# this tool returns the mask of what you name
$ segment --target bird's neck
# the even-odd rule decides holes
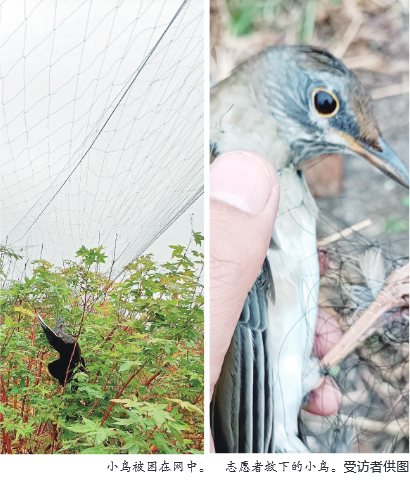
[[[240,69],[228,78],[215,86],[211,91],[210,134],[210,141],[218,155],[233,150],[250,150],[258,152],[269,160],[279,174],[279,179],[281,186],[281,199],[278,213],[282,214],[303,204],[303,208],[308,212],[314,229],[314,220],[317,214],[317,206],[301,173],[297,171],[297,167],[292,161],[292,153],[288,143],[284,140],[280,124],[268,110],[268,103],[264,97],[264,87],[256,75],[246,75],[247,79],[251,79],[251,83],[247,84],[240,78],[243,73]]]
[[[234,150],[250,150],[255,151],[266,157],[278,171],[288,166],[292,160],[290,147],[284,140],[280,124],[274,118],[267,109],[267,103],[264,97],[264,87],[259,84],[263,81],[256,76],[249,76],[250,83],[237,82],[237,74],[232,76],[215,86],[211,91],[210,134],[211,143],[218,154]]]

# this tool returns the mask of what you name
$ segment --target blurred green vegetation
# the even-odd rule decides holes
[[[272,24],[279,23],[282,16],[287,14],[296,9],[300,12],[297,29],[298,42],[306,44],[311,43],[315,29],[315,23],[317,0],[259,0],[255,1],[247,0],[228,0],[227,4],[230,16],[230,30],[232,34],[239,37],[247,35],[258,29],[258,24],[263,20]],[[343,0],[328,0],[330,3],[338,4]]]

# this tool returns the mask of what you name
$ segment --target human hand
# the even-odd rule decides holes
[[[211,167],[210,182],[211,206],[210,220],[211,224],[210,281],[210,351],[211,362],[210,381],[210,393],[211,397],[221,371],[222,365],[247,295],[258,275],[269,246],[279,202],[279,183],[277,174],[271,164],[259,154],[248,151],[234,151],[222,155],[215,160]],[[336,413],[341,401],[333,402],[335,386],[327,381],[311,395],[312,410],[306,409],[317,414],[329,415],[329,407]],[[211,452],[215,451],[211,437]]]

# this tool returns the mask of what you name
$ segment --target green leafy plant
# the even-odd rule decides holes
[[[65,261],[64,267],[57,267],[44,260],[35,261],[32,276],[18,282],[5,282],[1,291],[1,400],[0,419],[3,436],[2,453],[197,453],[203,450],[203,289],[202,282],[203,254],[190,248],[191,244],[201,245],[203,236],[193,231],[189,247],[172,246],[172,259],[159,266],[150,255],[143,255],[127,267],[121,279],[114,281],[104,272],[106,257],[102,247],[88,249],[83,246],[78,250],[76,261]],[[77,372],[73,382],[63,387],[48,373],[47,364],[59,356],[51,349],[34,313],[39,313],[52,328],[59,314],[64,320],[69,333],[77,337],[86,363],[86,372]],[[3,247],[2,257],[15,259],[15,253]]]
[[[387,219],[385,226],[385,231],[390,232],[398,232],[407,231],[409,226],[409,225],[408,221],[404,219],[400,219],[395,217],[392,217]]]
[[[300,18],[300,23],[298,31],[298,41],[304,44],[308,44],[312,41],[315,29],[316,7],[317,0],[305,0],[302,4],[302,14]]]
[[[260,10],[260,5],[256,2],[248,0],[244,0],[237,2],[229,2],[230,20],[230,28],[232,35],[240,37],[248,34],[253,31],[254,23],[256,17]]]

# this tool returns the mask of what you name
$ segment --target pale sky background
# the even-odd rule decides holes
[[[137,247],[145,246],[186,203],[197,196],[203,181],[203,37],[203,10],[201,2],[193,2],[179,15],[101,134],[88,154],[88,148],[149,51],[155,45],[181,4],[181,0],[28,0],[6,0],[2,5],[0,28],[2,106],[1,110],[2,204],[1,217],[2,241],[32,261],[40,256],[55,263],[71,257],[84,241],[89,248],[102,243],[110,257],[117,237],[117,250],[124,253],[122,260],[129,262]],[[203,232],[203,199],[201,195],[145,252],[152,252],[160,262],[169,258],[169,244],[188,244],[191,228],[190,215],[194,213],[194,230]]]
[[[193,226],[195,231],[204,234],[204,197],[202,194],[201,197],[189,207],[185,213],[170,226],[147,250],[146,252],[153,253],[155,257],[158,261],[163,262],[170,259],[171,250],[167,247],[170,245],[176,245],[178,244],[186,246],[189,242],[191,229],[190,216],[192,214],[194,215],[193,220],[194,218]],[[195,249],[199,250],[197,245]]]

